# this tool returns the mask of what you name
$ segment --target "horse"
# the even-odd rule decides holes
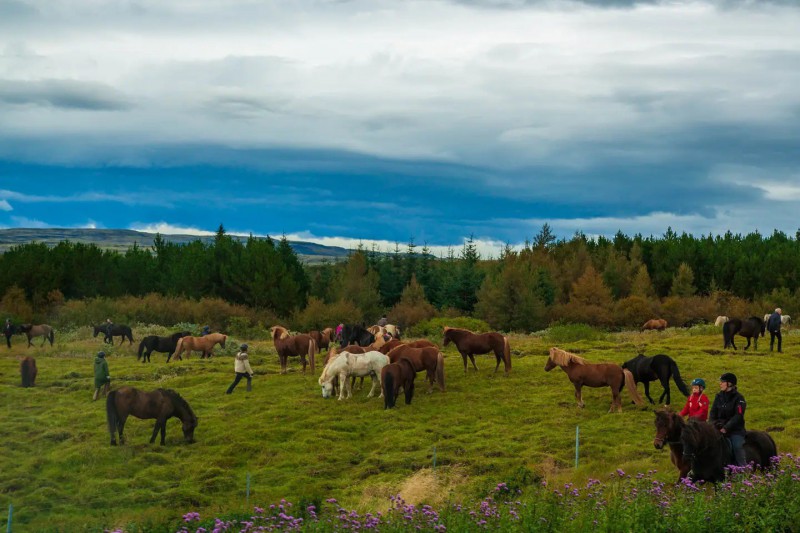
[[[99,326],[92,325],[93,329],[93,337],[97,337],[99,333],[104,333],[104,342],[113,345],[113,336],[121,336],[120,346],[127,337],[131,346],[134,342],[131,329],[129,326],[121,324],[114,324],[110,325],[104,324]]]
[[[344,351],[333,358],[325,367],[318,381],[322,388],[322,395],[325,399],[332,397],[333,383],[334,377],[338,377],[341,385],[340,389],[339,400],[344,399],[345,390],[348,398],[352,398],[352,391],[348,380],[348,376],[363,376],[370,375],[373,380],[372,387],[367,397],[372,397],[377,386],[381,388],[381,369],[389,363],[389,357],[376,351],[372,351],[361,354],[354,354]],[[380,395],[383,396],[383,390]]]
[[[564,370],[575,387],[575,396],[579,407],[584,408],[581,390],[583,386],[594,387],[610,386],[612,394],[612,403],[609,412],[613,412],[615,408],[621,413],[622,407],[620,399],[620,393],[623,387],[627,386],[628,391],[636,405],[643,405],[644,403],[636,388],[632,373],[616,364],[610,363],[593,364],[578,356],[555,347],[551,347],[549,357],[544,369],[547,373],[558,365]]]
[[[149,443],[153,444],[160,429],[161,435],[160,444],[165,445],[166,422],[169,418],[176,417],[181,419],[184,438],[187,443],[194,443],[194,433],[198,420],[188,403],[176,391],[169,389],[158,389],[151,392],[144,392],[132,387],[124,386],[116,390],[110,392],[106,401],[106,408],[108,427],[111,438],[111,445],[116,445],[115,432],[118,432],[120,445],[124,443],[123,431],[127,417],[131,415],[141,419],[157,419]]]
[[[729,317],[725,316],[718,316],[714,322],[714,326],[718,327],[723,325],[729,321]]]
[[[653,442],[654,446],[657,450],[662,450],[665,444],[669,445],[671,462],[678,468],[679,472],[678,482],[687,477],[688,473],[691,469],[691,462],[685,459],[683,453],[683,445],[681,441],[682,432],[686,424],[682,417],[678,414],[667,409],[655,410],[655,418],[656,435]]]
[[[211,333],[202,337],[186,336],[182,337],[177,340],[175,351],[167,357],[167,364],[173,356],[178,360],[182,360],[182,354],[185,353],[188,355],[193,351],[201,351],[201,358],[209,358],[213,355],[212,351],[215,345],[219,344],[224,350],[227,338],[227,335],[219,333]]]
[[[309,336],[314,339],[317,345],[318,352],[316,353],[321,353],[323,349],[328,349],[333,338],[333,328],[326,328],[321,331],[313,330],[308,333]]]
[[[655,330],[662,331],[667,328],[667,321],[663,319],[650,319],[643,324],[640,329],[641,331],[650,330]]]
[[[54,340],[54,331],[52,327],[46,324],[35,325],[29,324],[23,324],[19,326],[19,333],[25,333],[28,341],[28,347],[33,346],[32,342],[32,338],[40,336],[44,338],[43,339],[41,346],[44,346],[45,342],[49,340],[51,346],[53,346]]]
[[[272,326],[271,331],[274,345],[279,357],[281,368],[281,374],[286,374],[288,357],[300,356],[303,367],[303,373],[305,374],[307,365],[306,354],[309,358],[311,374],[315,374],[315,355],[317,352],[317,346],[315,340],[307,334],[303,334],[290,336],[287,329],[281,326]]]
[[[734,463],[733,451],[729,440],[712,424],[694,419],[690,419],[685,425],[680,438],[682,445],[695,451],[691,461],[691,479],[717,483],[724,479],[726,466]],[[763,471],[772,466],[771,459],[777,455],[777,449],[774,441],[768,433],[763,431],[745,431],[745,437],[744,450],[747,464],[753,463],[755,467]]]
[[[438,345],[426,339],[421,339],[416,341],[404,343],[397,339],[392,339],[378,349],[381,353],[388,354],[392,350],[398,346],[403,345],[415,348],[433,347],[439,349]]]
[[[164,353],[171,354],[177,349],[177,343],[179,339],[191,335],[189,331],[175,332],[172,335],[163,337],[153,335],[147,336],[141,341],[138,349],[137,360],[141,359],[143,363],[150,362],[150,356],[153,351]]]
[[[494,351],[496,358],[495,374],[502,360],[505,373],[507,377],[511,369],[510,348],[507,337],[495,332],[476,334],[468,330],[444,326],[443,346],[447,346],[450,342],[454,343],[462,357],[465,376],[467,372],[467,358],[468,356],[475,370],[478,370],[473,357],[477,354],[484,354]]]
[[[361,346],[368,346],[375,342],[375,336],[362,326],[357,324],[348,324],[343,326],[341,333],[340,346],[343,347],[352,344],[357,344]]]
[[[426,347],[416,348],[409,345],[400,345],[387,354],[391,363],[397,362],[401,358],[407,358],[412,362],[415,372],[426,371],[427,377],[429,384],[428,393],[432,392],[434,382],[437,382],[441,391],[445,392],[444,358],[438,347]]]
[[[781,315],[781,324],[783,325],[787,325],[790,323],[791,319],[790,315]],[[763,319],[765,323],[767,323],[771,314],[765,314]]]
[[[35,380],[38,373],[35,358],[27,356],[21,360],[20,369],[22,385],[23,388],[33,387],[35,384]]]
[[[399,390],[402,386],[405,396],[405,404],[410,405],[413,397],[416,372],[412,363],[407,357],[401,357],[397,362],[388,364],[381,369],[381,378],[384,400],[384,409],[394,408],[399,394]]]
[[[766,327],[765,322],[758,317],[752,316],[743,321],[739,319],[731,319],[723,325],[723,329],[724,349],[730,346],[735,350],[737,349],[734,342],[734,335],[738,333],[741,336],[747,338],[748,342],[744,349],[747,350],[750,346],[752,338],[754,350],[757,350],[757,344],[759,335],[764,336]]]
[[[635,383],[642,382],[644,385],[645,395],[652,405],[654,402],[649,393],[649,382],[659,380],[664,390],[659,400],[660,405],[666,396],[666,404],[671,404],[671,394],[669,382],[671,376],[681,392],[685,396],[689,396],[689,391],[685,383],[682,380],[677,365],[673,359],[668,356],[663,354],[659,354],[649,357],[639,354],[634,358],[624,363],[622,368],[631,372]]]

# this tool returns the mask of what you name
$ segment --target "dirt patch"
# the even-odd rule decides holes
[[[768,432],[780,432],[784,431],[785,428],[781,426],[773,426],[766,428],[767,433]]]
[[[376,509],[381,507],[386,508],[390,505],[389,496],[399,494],[407,504],[417,505],[426,504],[436,507],[446,502],[457,489],[468,482],[468,478],[465,467],[457,464],[438,467],[434,470],[427,467],[419,470],[403,481],[397,486],[389,487],[384,485],[379,487],[375,486],[365,489],[361,501],[361,507]]]
[[[710,355],[723,355],[725,352],[721,350],[713,349],[706,349],[701,351]]]

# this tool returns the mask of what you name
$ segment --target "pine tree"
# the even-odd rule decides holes
[[[681,263],[674,277],[670,293],[672,296],[687,297],[694,295],[696,291],[694,284],[694,275],[689,265],[685,263]]]
[[[646,265],[640,265],[632,283],[630,293],[632,295],[638,296],[643,298],[650,299],[655,297],[655,293]]]

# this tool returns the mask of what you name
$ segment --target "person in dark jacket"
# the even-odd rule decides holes
[[[210,334],[210,328],[208,325],[204,325],[202,329],[200,335],[202,337],[207,335]]]
[[[782,312],[781,308],[776,308],[769,318],[766,327],[770,334],[770,351],[773,351],[773,347],[776,337],[778,341],[778,353],[782,353],[782,335],[781,337]]]
[[[99,351],[94,362],[94,375],[95,389],[93,397],[93,401],[97,400],[102,388],[104,396],[108,394],[110,387],[110,376],[108,364],[105,358],[105,352]]]
[[[709,420],[723,435],[729,439],[733,449],[736,466],[746,466],[746,461],[744,448],[745,434],[745,421],[744,417],[746,406],[746,402],[743,396],[737,389],[737,377],[732,373],[723,373],[719,380],[721,390],[716,395],[709,414]]]
[[[15,328],[10,319],[7,318],[5,323],[4,330],[4,334],[6,338],[8,348],[11,348],[11,338],[15,331]]]

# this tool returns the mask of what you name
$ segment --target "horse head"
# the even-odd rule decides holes
[[[192,414],[191,415],[182,420],[182,428],[185,440],[188,443],[195,443],[194,435],[194,431],[197,426],[198,422],[198,418]]]
[[[270,328],[272,335],[274,341],[280,339],[284,339],[289,337],[288,330],[281,326],[274,326]]]
[[[548,359],[544,369],[545,372],[548,372],[555,368],[558,365],[553,361],[552,357],[548,357]]]
[[[656,435],[654,439],[654,447],[659,450],[663,448],[665,444],[672,442],[679,442],[683,428],[685,424],[682,418],[675,413],[667,409],[663,409],[655,411],[655,418]]]

